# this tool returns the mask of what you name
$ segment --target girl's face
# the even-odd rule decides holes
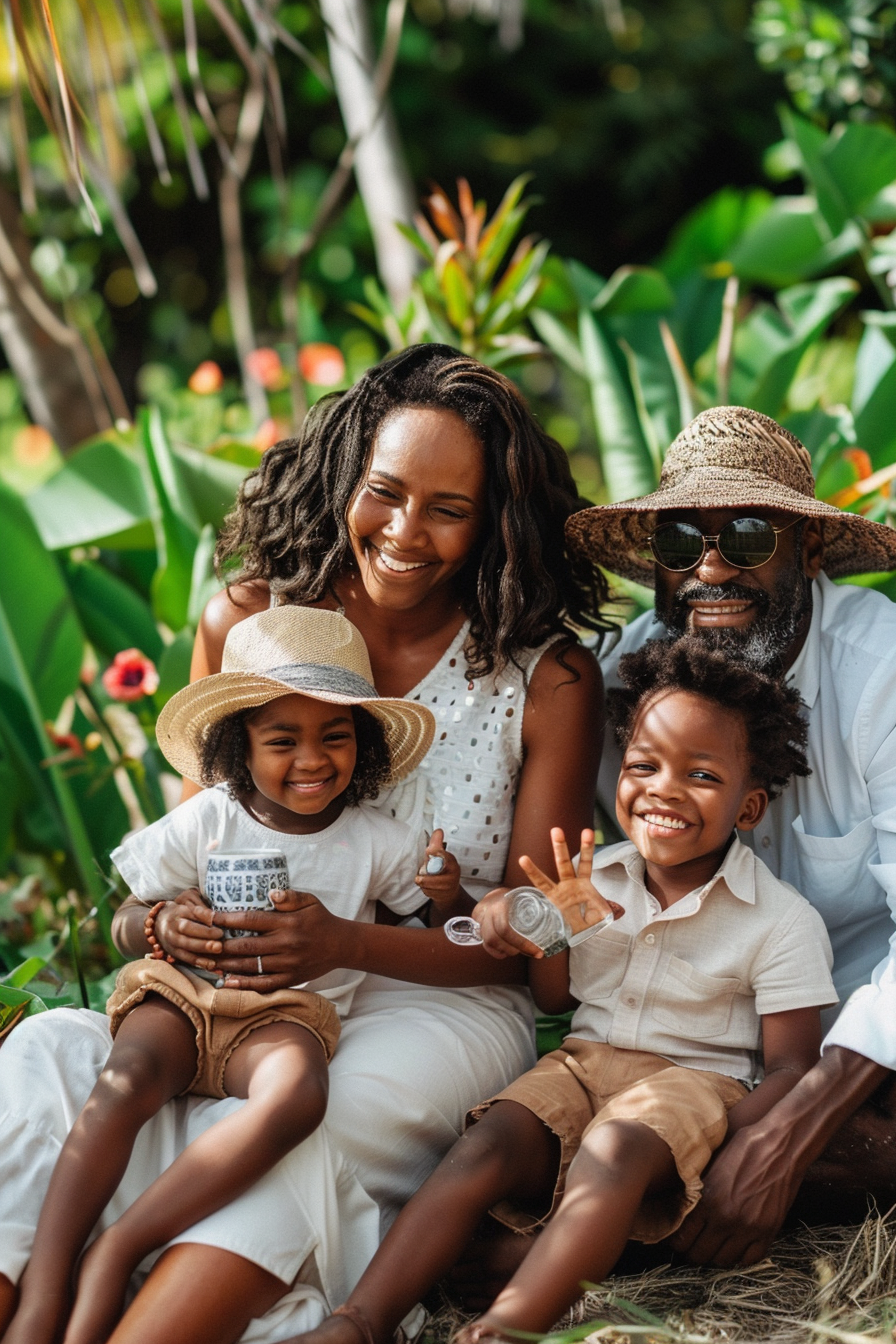
[[[456,412],[440,408],[409,407],[391,413],[379,428],[365,476],[349,507],[347,517],[352,548],[366,593],[377,605],[403,611],[417,606],[438,588],[450,582],[466,562],[478,538],[485,513],[485,465],[482,444],[475,433]]]
[[[322,830],[337,818],[344,807],[344,794],[352,778],[357,756],[355,727],[350,707],[291,693],[264,704],[245,721],[249,745],[247,764],[255,789],[247,801],[252,812],[265,823],[283,832],[308,833]]]

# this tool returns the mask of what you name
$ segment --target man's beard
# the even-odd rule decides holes
[[[722,585],[707,585],[696,580],[683,584],[665,601],[657,600],[656,614],[672,635],[677,637],[689,632],[690,602],[747,601],[755,607],[756,613],[749,625],[742,627],[695,627],[691,632],[711,645],[764,672],[778,673],[784,669],[784,656],[799,633],[804,620],[812,610],[811,579],[795,568],[781,574],[771,592],[730,582]]]

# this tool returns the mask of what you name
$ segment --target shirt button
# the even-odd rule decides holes
[[[771,844],[771,837],[767,835],[762,837],[761,844],[764,849],[768,849]]]
[[[629,995],[625,1001],[628,1007],[635,1007],[637,1003],[636,997]]]
[[[650,933],[645,936],[644,942],[651,945],[655,943],[655,935],[652,933]]]

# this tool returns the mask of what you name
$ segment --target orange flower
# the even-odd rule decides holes
[[[31,424],[18,429],[13,437],[12,446],[13,455],[21,464],[32,466],[40,465],[51,455],[53,447],[53,439],[47,430],[41,425]]]
[[[303,378],[308,382],[323,387],[332,387],[344,378],[346,369],[344,357],[337,346],[323,342],[313,342],[303,346],[298,355],[298,366]]]
[[[106,691],[112,699],[127,702],[133,701],[155,692],[159,683],[158,673],[153,662],[135,648],[118,653],[109,668],[103,673],[102,682]]]
[[[223,385],[224,379],[221,368],[215,361],[207,360],[199,364],[188,380],[188,388],[195,393],[202,395],[207,395],[219,391]]]
[[[248,374],[268,390],[275,390],[283,384],[285,371],[279,354],[275,349],[268,347],[260,347],[250,352],[246,358],[245,363]]]

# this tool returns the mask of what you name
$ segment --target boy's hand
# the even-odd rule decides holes
[[[416,883],[427,897],[437,906],[452,905],[456,902],[460,888],[460,868],[456,857],[447,851],[444,844],[444,833],[442,829],[435,829],[425,849],[423,862],[415,879]],[[442,860],[439,872],[426,871],[438,866],[437,860]]]
[[[220,954],[223,946],[221,930],[214,926],[214,913],[198,889],[193,888],[182,892],[173,901],[168,901],[155,918],[155,934],[164,951],[184,963],[209,970],[215,970],[215,962],[211,958]]]
[[[573,867],[564,833],[561,828],[551,828],[551,839],[559,881],[555,882],[546,876],[528,856],[520,856],[519,864],[534,885],[548,897],[562,912],[574,934],[582,932],[611,914],[615,920],[625,914],[624,909],[616,903],[605,900],[591,881],[595,842],[594,830],[582,830],[578,870]]]

